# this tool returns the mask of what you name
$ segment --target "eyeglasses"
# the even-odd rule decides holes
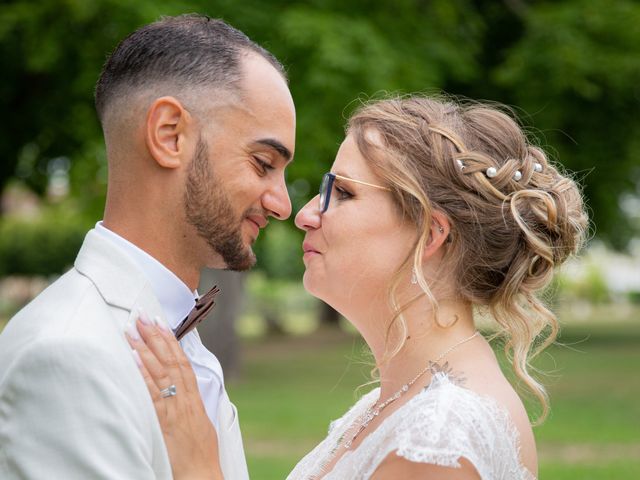
[[[337,178],[341,180],[349,181],[360,184],[384,190],[389,191],[391,190],[389,188],[346,177],[330,172],[324,174],[320,187],[319,196],[319,200],[320,214],[325,213],[328,209],[335,179]]]

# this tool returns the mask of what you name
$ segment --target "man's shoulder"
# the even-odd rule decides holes
[[[57,371],[57,376],[64,371],[76,371],[88,377],[95,376],[95,365],[103,365],[105,371],[117,371],[121,363],[118,358],[122,355],[115,355],[112,348],[106,342],[100,342],[98,338],[87,340],[76,336],[62,335],[42,336],[26,344],[16,353],[13,364],[35,371],[51,370],[52,372]],[[124,362],[128,368],[130,362]]]
[[[95,290],[95,285],[85,276],[79,273],[75,268],[71,268],[30,301],[16,316],[31,314],[34,310],[45,307],[47,310],[54,310],[50,307],[59,308],[71,308],[80,301],[93,290]]]
[[[57,478],[91,478],[95,475],[101,478],[151,478],[152,470],[164,471],[166,464],[161,442],[162,438],[150,399],[132,355],[124,339],[119,344],[109,341],[101,343],[99,338],[81,338],[74,335],[52,334],[39,337],[21,348],[13,357],[4,358],[0,363],[0,449],[14,466],[20,463],[20,471],[38,472],[24,477],[33,478],[46,478],[46,468]],[[0,454],[0,472],[2,472],[2,459]]]
[[[89,279],[78,273],[75,269],[71,269],[50,285],[19,311],[9,322],[1,338],[11,333],[14,328],[27,329],[36,329],[42,331],[63,329],[64,324],[75,315],[80,306],[88,301],[92,301],[97,309],[100,304],[104,304],[95,286]]]
[[[93,283],[88,279],[72,269],[61,277],[30,302],[10,320],[0,336],[0,356],[1,361],[0,369],[6,368],[7,364],[13,361],[25,351],[37,344],[46,351],[50,346],[57,345],[60,349],[66,344],[80,342],[91,348],[98,350],[120,341],[118,337],[119,332],[111,317],[117,314],[106,303]]]

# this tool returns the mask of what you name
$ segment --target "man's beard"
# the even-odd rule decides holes
[[[242,220],[246,215],[238,218],[235,213],[230,200],[223,186],[223,181],[214,178],[213,170],[208,159],[208,145],[201,137],[196,147],[196,151],[189,167],[184,197],[184,207],[187,220],[207,243],[211,249],[222,257],[228,269],[236,271],[245,271],[252,267],[256,261],[255,255],[250,247],[243,244],[242,233]]]

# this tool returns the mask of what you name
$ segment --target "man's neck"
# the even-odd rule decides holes
[[[126,240],[152,257],[179,278],[191,291],[195,291],[198,286],[200,278],[200,269],[197,267],[191,267],[189,262],[171,246],[175,244],[170,237],[169,231],[151,227],[148,229],[134,228],[122,222],[114,222],[109,220],[106,216],[101,225]]]

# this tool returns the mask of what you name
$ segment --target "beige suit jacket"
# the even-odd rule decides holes
[[[127,255],[94,232],[89,232],[75,262],[74,268],[61,277],[15,316],[0,335],[0,479],[171,479],[172,474],[160,427],[149,395],[123,334],[127,321],[134,321],[137,309],[142,308],[151,315],[164,316],[147,280]],[[225,394],[220,409],[221,464],[227,480],[248,478],[236,413]]]

